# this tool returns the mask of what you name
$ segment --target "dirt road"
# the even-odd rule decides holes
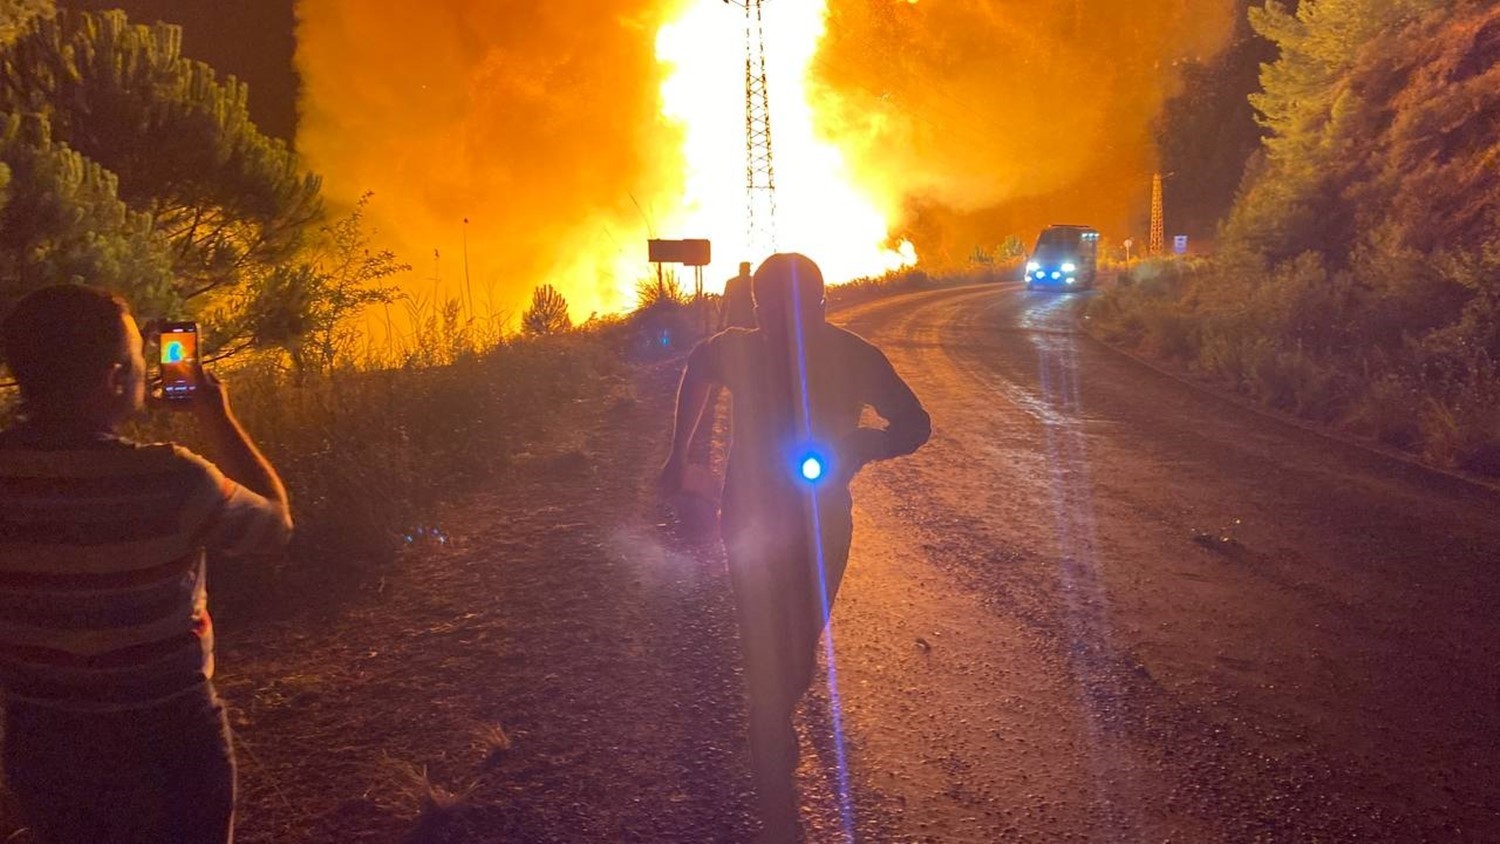
[[[801,775],[810,841],[955,841],[1500,841],[1499,577],[1500,496],[1266,420],[1127,361],[1076,331],[1073,299],[994,285],[908,295],[845,310],[836,318],[881,343],[933,412],[937,433],[917,456],[872,468],[856,481],[856,548],[833,618],[839,696],[822,689],[800,720],[808,748]],[[676,364],[667,361],[606,386],[604,398],[568,408],[489,490],[446,507],[394,567],[354,589],[268,619],[226,617],[220,629],[220,683],[241,745],[240,842],[742,842],[751,834],[743,707],[727,579],[719,552],[675,541],[652,501],[649,481],[664,452]],[[839,713],[848,755],[848,802],[842,801],[833,713]]]
[[[922,294],[870,304],[839,319],[883,347],[930,407],[938,431],[930,446],[911,459],[876,467],[858,481],[855,561],[835,615],[839,673],[855,771],[901,804],[899,834],[945,841],[1500,841],[1500,571],[1500,496],[1255,415],[1124,359],[1078,331],[1074,298],[1004,286]]]

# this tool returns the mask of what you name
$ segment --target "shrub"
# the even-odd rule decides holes
[[[546,335],[562,333],[571,329],[572,324],[565,298],[551,284],[544,284],[534,289],[530,306],[523,314],[521,324],[523,332],[529,335]]]
[[[661,307],[679,306],[686,303],[689,298],[677,277],[675,272],[668,271],[653,278],[646,278],[639,281],[636,286],[637,298],[637,311],[643,311]]]

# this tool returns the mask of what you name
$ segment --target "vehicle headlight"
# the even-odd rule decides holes
[[[1075,264],[1071,262],[1067,262],[1062,265],[1062,271],[1066,273],[1075,273],[1077,268]]]
[[[1045,273],[1039,269],[1035,274],[1035,278],[1041,279],[1045,277]]]
[[[1033,272],[1038,270],[1041,268],[1039,263],[1035,261],[1027,262],[1026,268],[1028,272]]]
[[[1067,284],[1072,285],[1076,283],[1076,277],[1069,277],[1065,280]]]
[[[1062,276],[1060,272],[1055,271],[1051,273],[1051,278],[1055,280],[1060,279]]]

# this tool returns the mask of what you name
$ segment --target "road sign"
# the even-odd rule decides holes
[[[711,252],[710,241],[705,239],[669,240],[660,240],[654,239],[648,241],[648,249],[649,261],[655,263],[673,263],[699,267],[708,265],[711,261]]]
[[[1188,244],[1189,238],[1185,235],[1176,235],[1173,239],[1173,248],[1174,254],[1181,255],[1185,255],[1188,250]]]

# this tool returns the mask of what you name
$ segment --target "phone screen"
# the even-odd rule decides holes
[[[160,365],[163,398],[170,400],[191,399],[196,389],[195,369],[198,353],[198,336],[196,323],[170,323],[162,326],[160,340]]]

